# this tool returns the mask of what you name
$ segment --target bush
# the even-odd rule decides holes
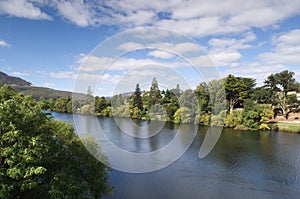
[[[197,124],[205,126],[209,126],[210,124],[211,115],[207,113],[202,113],[204,114],[197,114],[195,118],[195,124]]]
[[[226,117],[227,111],[222,111],[217,115],[212,115],[211,120],[211,125],[214,126],[224,126]]]
[[[243,120],[243,115],[241,111],[234,111],[230,114],[228,114],[225,120],[225,126],[228,127],[233,128],[237,126],[242,124]]]
[[[273,111],[271,107],[271,105],[259,105],[260,107],[260,115],[261,119],[260,117],[260,122],[263,123],[268,121],[273,118],[273,113],[274,115]]]
[[[190,109],[186,107],[181,107],[175,112],[174,117],[174,123],[191,123],[193,122],[192,113]]]
[[[259,128],[261,130],[271,130],[271,128],[266,124],[261,124]]]

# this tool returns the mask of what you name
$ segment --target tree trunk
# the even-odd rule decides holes
[[[229,104],[230,108],[230,114],[233,113],[235,103],[233,99],[231,99]]]

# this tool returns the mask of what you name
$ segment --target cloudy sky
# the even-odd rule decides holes
[[[256,78],[259,86],[269,74],[288,69],[294,71],[299,82],[300,78],[300,0],[253,0],[249,1],[227,0],[187,0],[146,1],[126,0],[119,1],[43,0],[0,0],[0,70],[14,76],[22,77],[35,85],[64,90],[73,90],[80,81],[86,81],[82,89],[91,84],[96,95],[110,95],[123,86],[132,88],[138,81],[145,90],[153,77],[157,78],[163,88],[172,87],[177,82],[183,85],[194,87],[201,81],[210,79],[211,71],[218,71],[221,77],[231,74]],[[200,70],[200,75],[196,73],[194,65]]]

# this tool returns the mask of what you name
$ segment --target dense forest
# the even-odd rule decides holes
[[[94,157],[100,158],[104,161],[107,161],[106,157],[99,152],[97,143],[90,137],[79,139],[74,132],[73,126],[53,119],[42,110],[40,104],[35,101],[31,96],[24,96],[6,85],[0,86],[0,180],[0,198],[6,199],[7,198],[100,198],[111,190],[107,183],[109,169]],[[82,143],[90,145],[89,152]]]
[[[70,113],[93,114],[106,117],[122,117],[146,120],[154,120],[167,121],[177,123],[193,123],[203,125],[211,125],[253,130],[262,129],[266,130],[278,128],[269,121],[273,118],[281,114],[286,120],[291,112],[298,112],[300,103],[297,98],[296,94],[300,89],[299,83],[294,79],[294,72],[292,72],[286,70],[279,73],[272,74],[264,81],[264,85],[257,87],[255,79],[230,75],[225,78],[208,82],[203,82],[198,85],[195,90],[188,90],[182,91],[179,85],[174,86],[174,89],[166,90],[160,90],[157,79],[153,78],[152,84],[149,91],[142,91],[137,83],[135,90],[131,94],[125,95],[116,95],[110,98],[92,96],[91,88],[88,88],[86,100],[77,100],[70,97],[66,98],[60,98],[56,100],[50,99],[49,100],[41,99],[40,103],[44,109],[60,112]]]

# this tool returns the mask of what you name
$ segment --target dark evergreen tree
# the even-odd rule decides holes
[[[159,89],[157,80],[154,76],[150,90],[151,105],[157,104],[161,98],[161,94]]]
[[[135,91],[132,97],[133,99],[133,106],[138,108],[140,110],[144,109],[143,108],[143,104],[141,96],[141,91],[138,83],[136,86],[136,87]]]

